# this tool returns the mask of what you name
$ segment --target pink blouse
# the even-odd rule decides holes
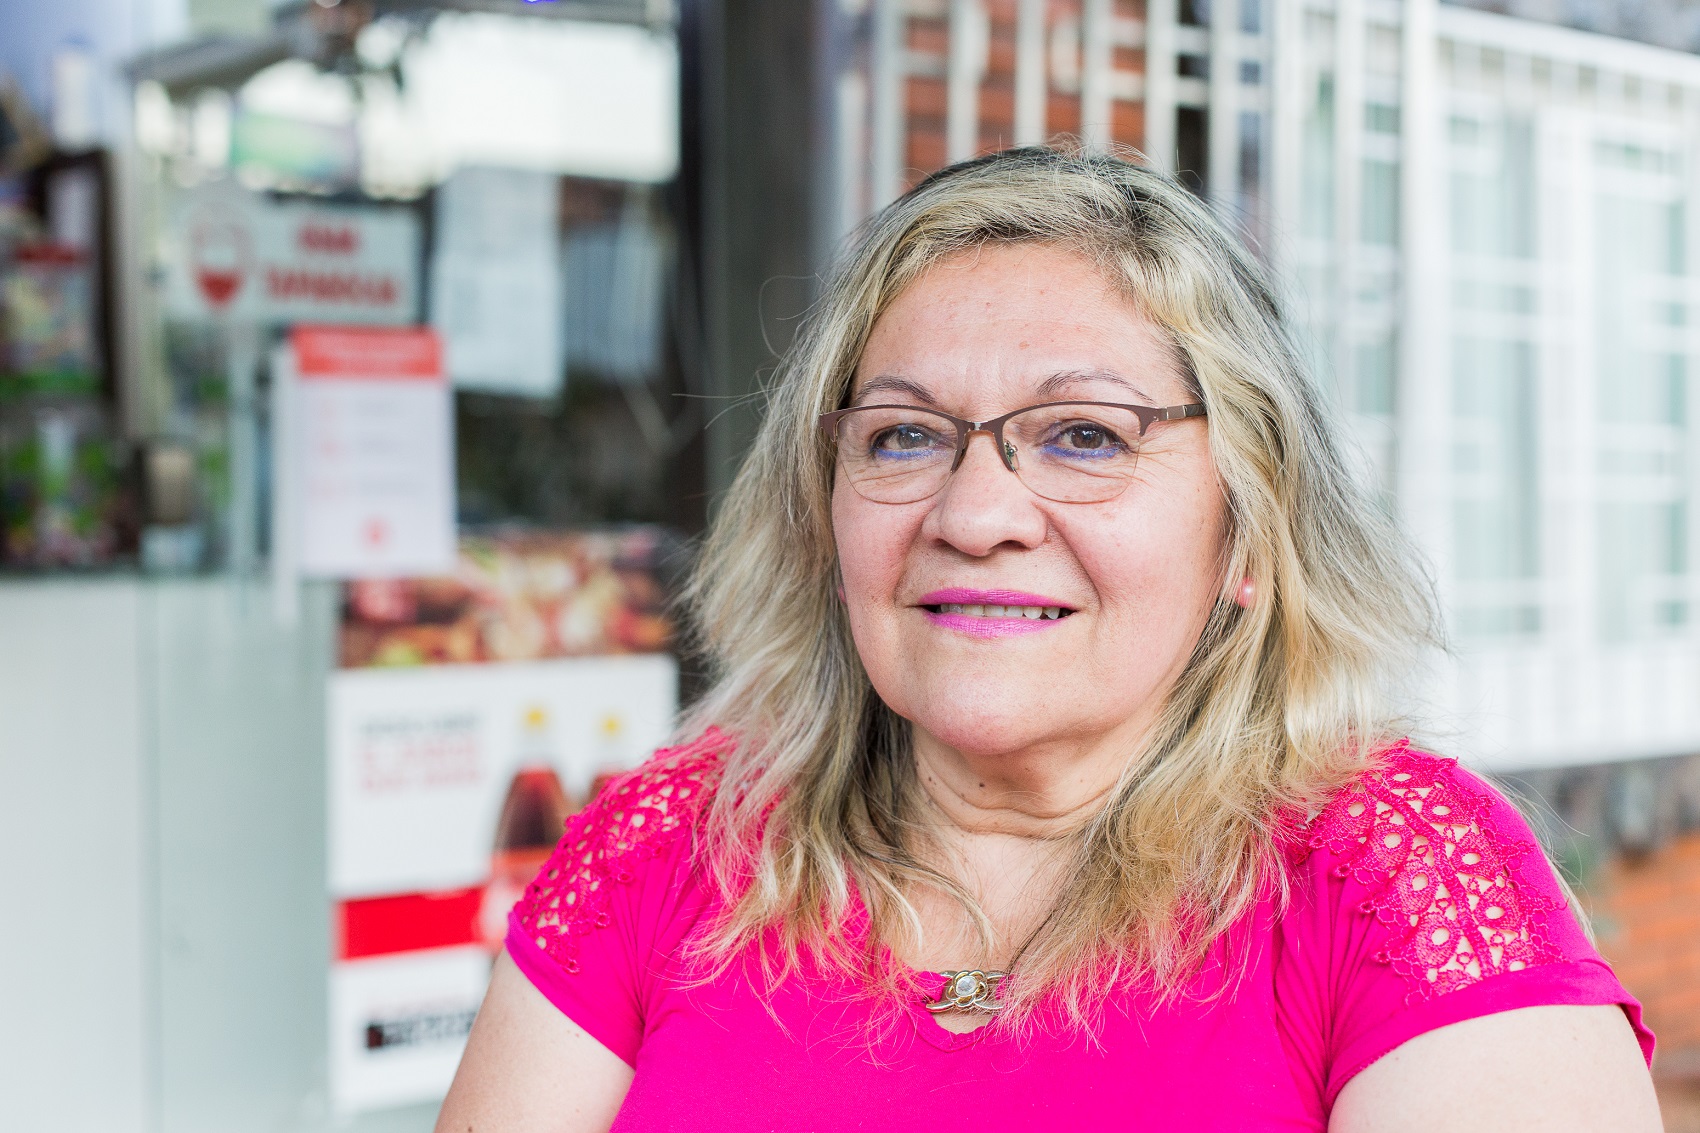
[[[1131,994],[1087,1034],[1045,1028],[1012,1039],[983,1030],[960,1036],[943,1030],[917,1000],[897,1026],[877,1026],[869,1004],[824,976],[794,978],[768,997],[760,976],[737,966],[708,984],[690,979],[681,946],[714,910],[716,897],[693,864],[695,818],[731,741],[714,730],[611,784],[568,825],[563,840],[513,913],[506,947],[520,969],[553,1004],[636,1071],[613,1130],[970,1131],[985,1133],[1037,1128],[1158,1128],[1198,1130],[1324,1130],[1334,1098],[1355,1074],[1403,1042],[1438,1027],[1499,1011],[1548,1004],[1619,1004],[1650,1060],[1654,1041],[1639,1008],[1584,936],[1525,822],[1497,791],[1454,763],[1400,745],[1310,822],[1291,856],[1294,897],[1282,916],[1267,902],[1244,922],[1247,971],[1232,993],[1158,1005]],[[1198,991],[1221,987],[1222,968],[1202,972]]]

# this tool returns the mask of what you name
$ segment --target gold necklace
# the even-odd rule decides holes
[[[986,1013],[997,1012],[1002,1006],[995,999],[998,984],[1007,976],[1003,971],[967,970],[942,972],[945,982],[937,1000],[924,1004],[928,1011],[936,1013],[952,1010],[976,1011]]]

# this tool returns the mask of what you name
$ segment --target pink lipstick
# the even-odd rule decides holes
[[[932,624],[977,638],[992,638],[1037,632],[1054,626],[1074,612],[1074,608],[1053,598],[1024,592],[959,588],[946,588],[925,594],[917,604]]]

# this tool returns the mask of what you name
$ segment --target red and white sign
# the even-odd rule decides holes
[[[399,326],[416,321],[419,281],[419,222],[414,210],[396,206],[343,206],[299,201],[277,202],[226,185],[186,193],[175,209],[168,235],[166,302],[171,314],[185,318],[215,318],[262,323],[302,322]]]
[[[296,327],[274,363],[274,443],[276,447],[275,554],[303,576],[336,578],[416,576],[450,572],[456,564],[451,394],[443,372],[441,344],[432,330],[336,327]]]
[[[677,669],[672,655],[658,653],[514,663],[343,670],[332,676],[328,703],[329,889],[333,903],[334,961],[330,975],[330,1073],[333,1106],[340,1114],[441,1099],[452,1078],[506,927],[506,915],[557,839],[563,815],[587,798],[597,774],[632,767],[666,739],[676,707]]]

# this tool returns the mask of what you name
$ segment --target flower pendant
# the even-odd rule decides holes
[[[937,1000],[925,1004],[928,1011],[936,1013],[953,1010],[993,1012],[1002,1008],[995,1000],[997,985],[1007,975],[1003,972],[975,970],[943,972],[945,983]]]

